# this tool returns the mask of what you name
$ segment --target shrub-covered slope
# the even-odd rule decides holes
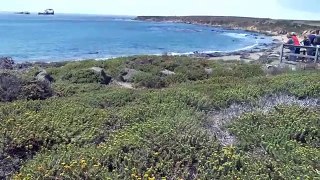
[[[320,95],[319,73],[315,71],[292,72],[275,76],[266,76],[258,64],[242,64],[238,62],[217,62],[179,57],[145,57],[125,58],[106,61],[93,61],[71,62],[61,67],[49,67],[45,70],[56,80],[52,85],[56,96],[45,100],[22,100],[0,104],[0,178],[25,179],[202,179],[319,179],[320,147],[320,112],[316,102]],[[262,105],[257,110],[235,116],[227,123],[221,123],[220,130],[229,132],[236,140],[231,146],[220,142],[217,131],[212,129],[210,115],[214,112],[238,113],[236,108],[233,112],[225,110],[232,105],[249,105],[254,108],[262,97],[279,93],[302,100],[311,97],[315,100],[308,107],[297,104],[277,105],[265,111]],[[95,81],[96,76],[84,76],[83,71],[92,67],[100,67],[116,81],[120,81],[124,68],[137,70],[130,83],[134,83],[135,89],[127,89],[116,84],[102,85]],[[164,69],[175,73],[168,75],[161,73]],[[78,76],[87,81],[74,81]],[[31,70],[24,76],[32,76]],[[72,73],[72,79],[64,78]],[[94,81],[89,80],[93,77]]]

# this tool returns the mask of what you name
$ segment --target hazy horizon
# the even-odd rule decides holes
[[[78,1],[76,0],[42,0],[41,2],[38,0],[2,0],[0,8],[0,12],[16,12],[20,11],[41,12],[48,8],[53,8],[57,13],[66,14],[74,14],[126,16],[189,16],[193,15],[214,16],[230,16],[253,17],[263,18],[284,19],[319,20],[320,14],[316,7],[311,4],[318,4],[317,0],[306,0],[303,4],[296,0],[272,0],[266,1],[244,0],[231,0],[227,1],[215,0],[204,0],[200,1],[190,0],[187,2],[181,0],[177,0],[173,2],[169,0],[156,1],[144,0],[129,1],[127,0],[119,0],[115,2],[109,2],[105,0]]]

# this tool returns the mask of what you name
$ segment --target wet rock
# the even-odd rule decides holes
[[[89,69],[91,70],[95,73],[99,75],[101,79],[101,82],[99,83],[107,85],[111,82],[112,78],[111,76],[106,74],[104,69],[99,67],[93,67]]]
[[[14,63],[13,59],[10,57],[0,57],[0,69],[13,69]]]
[[[161,74],[168,76],[169,75],[173,75],[176,73],[174,72],[166,69],[162,71],[161,70]]]

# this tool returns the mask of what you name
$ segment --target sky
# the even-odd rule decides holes
[[[53,8],[58,13],[96,14],[119,15],[130,15],[134,16],[139,15],[175,15],[179,16],[186,15],[203,15],[226,16],[236,16],[259,17],[282,19],[295,19],[316,20],[320,20],[320,9],[316,9],[320,6],[320,0],[112,0],[33,0],[0,0],[0,11],[25,11],[38,12],[48,8]]]

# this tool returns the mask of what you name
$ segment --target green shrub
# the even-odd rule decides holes
[[[96,73],[91,70],[86,69],[82,69],[80,70],[75,70],[68,72],[67,72],[62,76],[62,80],[71,82],[72,83],[97,83],[101,82],[101,77],[100,75]]]
[[[178,74],[170,75],[166,76],[164,79],[166,85],[168,86],[174,84],[183,83],[181,82],[186,82],[188,80],[186,75],[180,73],[176,73]]]
[[[138,73],[138,74],[134,76],[134,83],[138,85],[136,86],[140,86],[150,88],[162,88],[166,86],[165,82],[162,77],[148,73],[145,73],[141,72],[143,73]]]
[[[24,85],[21,90],[21,95],[22,97],[27,99],[28,100],[44,100],[54,95],[54,92],[52,88],[51,87],[50,83],[46,82],[38,81],[34,81],[36,82],[30,82]]]
[[[21,92],[22,85],[23,81],[17,77],[13,75],[6,73],[1,73],[0,76],[0,102],[10,102],[18,99],[19,95]]]
[[[319,171],[319,110],[299,107],[280,107],[270,112],[245,114],[227,127],[238,140],[239,144],[223,147],[208,129],[206,112],[223,110],[234,103],[254,103],[263,95],[281,92],[304,98],[312,97],[319,98],[320,86],[320,77],[318,72],[297,72],[268,77],[264,75],[258,65],[244,64],[235,61],[222,62],[193,59],[186,57],[170,57],[138,56],[105,61],[71,62],[62,67],[52,67],[47,70],[58,80],[52,86],[60,97],[31,101],[23,100],[0,104],[0,179],[153,179],[316,179]],[[116,85],[102,86],[96,82],[96,78],[83,71],[93,66],[101,67],[117,77],[123,68],[132,68],[143,71],[133,78],[135,85],[147,88],[127,89]],[[21,89],[26,85],[30,96],[34,92],[39,93],[41,98],[41,92],[30,81],[18,78],[23,81]],[[175,71],[175,75],[163,76],[159,72],[164,69]],[[204,68],[213,68],[213,75],[204,74]],[[152,87],[165,89],[147,89]],[[69,83],[73,81],[82,83]]]

